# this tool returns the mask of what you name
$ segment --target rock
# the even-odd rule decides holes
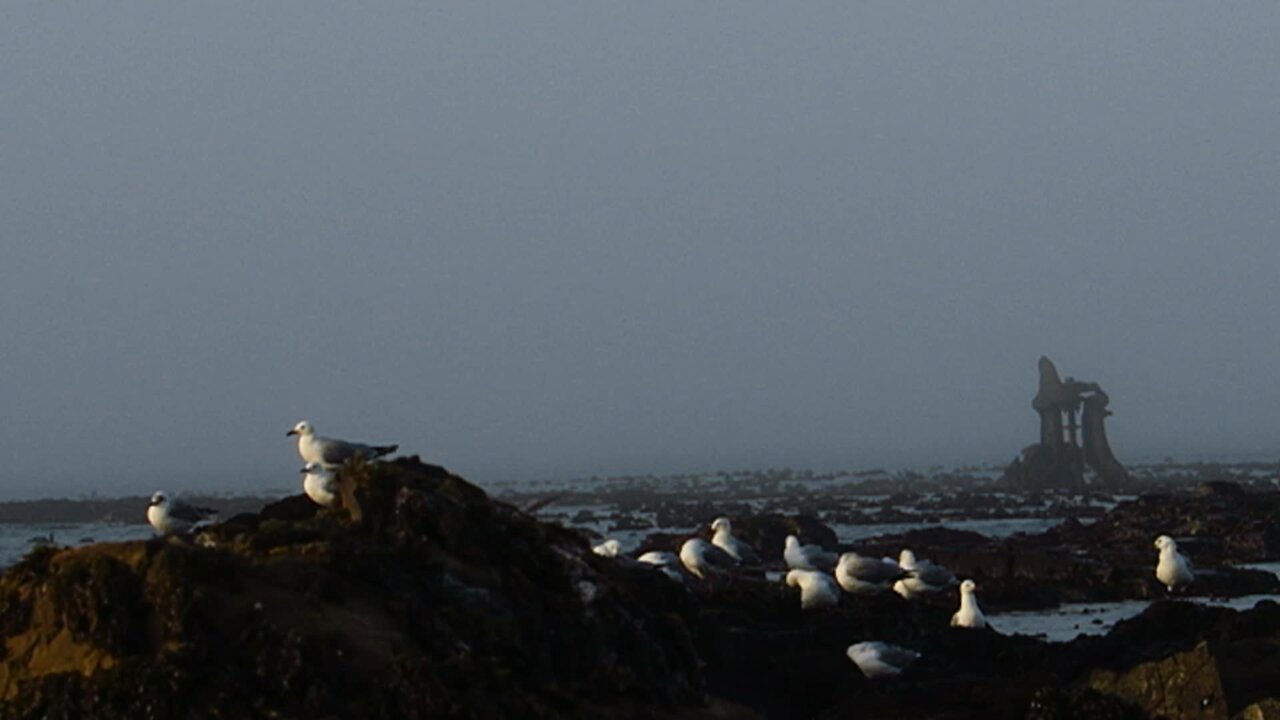
[[[344,474],[344,512],[303,513],[305,497],[276,503],[257,516],[236,518],[201,534],[213,547],[180,539],[109,543],[35,553],[0,576],[0,627],[6,652],[0,662],[0,717],[93,718],[242,717],[595,717],[605,708],[621,713],[677,711],[697,717],[704,713],[704,681],[674,585],[655,574],[596,558],[579,536],[489,500],[484,492],[460,478],[409,459],[350,468]]]
[[[1156,661],[1145,663],[1121,673],[1104,670],[1095,670],[1086,681],[1088,686],[1105,695],[1114,696],[1141,707],[1149,716],[1173,718],[1201,718],[1205,720],[1228,720],[1227,706],[1215,659],[1204,641],[1191,649]]]
[[[1116,697],[1101,693],[1091,688],[1066,689],[1054,687],[1046,687],[1037,692],[1032,699],[1025,720],[1075,720],[1079,719],[1098,720],[1145,720],[1149,717],[1140,707]]]
[[[1245,708],[1232,719],[1234,720],[1280,720],[1280,699],[1276,698],[1268,698]]]

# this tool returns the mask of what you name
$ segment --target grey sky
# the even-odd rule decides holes
[[[4,4],[0,14],[0,495],[270,487],[296,485],[298,460],[284,432],[305,416],[325,434],[400,445],[477,480],[763,466],[838,467],[1006,460],[1038,435],[1031,405],[1037,356],[1050,354],[1064,374],[1100,382],[1112,396],[1112,444],[1121,461],[1147,455],[1276,454],[1280,198],[1280,6],[1273,2],[1205,3],[527,3],[220,3]]]

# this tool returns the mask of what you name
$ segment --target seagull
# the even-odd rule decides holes
[[[809,609],[837,604],[839,600],[839,589],[834,579],[825,573],[816,570],[800,569],[791,569],[786,576],[786,583],[788,587],[800,586],[801,592],[801,609]]]
[[[952,617],[950,623],[951,627],[958,627],[980,629],[987,627],[987,622],[977,600],[975,592],[976,586],[973,580],[967,579],[960,584],[960,606],[958,610]]]
[[[604,557],[614,558],[619,556],[621,549],[620,541],[614,539],[610,539],[592,547],[592,551],[597,555]]]
[[[217,512],[210,509],[191,506],[176,500],[171,500],[162,490],[153,494],[147,509],[147,520],[160,534],[181,533],[186,532],[199,523],[216,517]]]
[[[316,462],[309,462],[300,470],[303,475],[303,488],[307,496],[318,505],[325,507],[333,506],[339,493],[339,487],[335,473]]]
[[[672,579],[681,583],[685,582],[685,578],[680,569],[681,565],[680,559],[675,553],[664,551],[648,551],[637,558],[638,562],[644,563],[655,567]]]
[[[1194,580],[1194,575],[1190,563],[1185,556],[1178,552],[1176,540],[1166,535],[1162,535],[1155,540],[1154,545],[1160,551],[1158,563],[1155,572],[1158,581],[1165,585],[1171,594],[1177,588],[1191,584]]]
[[[861,556],[853,552],[841,554],[835,570],[836,580],[843,589],[854,594],[873,594],[889,590],[893,582],[903,578],[906,574],[897,563],[889,559],[875,559]]]
[[[319,463],[328,468],[339,466],[351,458],[359,457],[365,460],[372,460],[389,454],[398,450],[398,445],[373,446],[317,436],[313,427],[308,421],[304,420],[297,423],[286,435],[298,437],[297,450],[303,461],[309,463]]]
[[[788,535],[785,540],[784,559],[790,569],[815,570],[828,571],[834,569],[838,558],[836,554],[825,550],[820,546],[811,544],[801,545],[796,535]]]
[[[957,582],[952,572],[927,560],[917,560],[913,552],[905,548],[900,554],[898,562],[901,568],[908,573],[908,577],[896,582],[892,588],[899,594],[908,599],[926,593],[938,592]]]
[[[867,678],[874,678],[897,675],[921,656],[918,652],[879,641],[859,642],[848,647],[847,655],[859,668]]]
[[[725,551],[701,538],[691,538],[682,545],[679,555],[679,559],[689,572],[701,579],[707,579],[712,575],[729,572],[736,566],[737,561]]]
[[[713,535],[711,543],[722,550],[740,563],[751,565],[755,565],[760,563],[758,555],[751,546],[733,536],[730,520],[726,517],[718,517],[711,524]]]

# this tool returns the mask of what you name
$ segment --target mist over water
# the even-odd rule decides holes
[[[1173,7],[1151,1],[1047,8],[1002,1],[943,7],[745,4],[732,10],[665,3],[536,7],[514,2],[362,8],[287,2],[262,5],[60,7],[43,3],[7,9],[1,27],[0,252],[0,498],[292,487],[299,461],[284,432],[302,417],[338,438],[395,444],[482,483],[532,478],[772,467],[854,468],[1006,461],[1036,438],[1036,358],[1047,353],[1064,375],[1099,382],[1111,397],[1110,441],[1121,462],[1153,457],[1274,457],[1280,386],[1271,381],[1279,324],[1278,94],[1280,7],[1265,2]]]

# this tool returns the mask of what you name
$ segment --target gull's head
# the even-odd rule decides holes
[[[796,535],[791,534],[786,536],[785,541],[785,545],[787,549],[791,549],[796,547],[799,545],[799,541]]]
[[[162,491],[156,491],[151,498],[148,507],[159,506],[167,506],[168,502],[168,495]]]
[[[912,550],[908,549],[903,549],[900,553],[898,561],[899,565],[906,569],[910,569],[916,565],[916,558]]]
[[[291,430],[286,433],[286,436],[291,436],[295,435],[302,436],[314,435],[314,429],[308,421],[302,420],[297,423]]]
[[[870,642],[861,642],[851,645],[847,649],[847,656],[856,663],[863,659],[876,654],[874,645]]]
[[[712,523],[710,527],[713,532],[718,532],[722,530],[726,532],[731,532],[731,525],[730,520],[726,517],[717,517]]]
[[[788,572],[785,578],[786,586],[793,587],[800,583],[802,579],[804,571],[795,569]]]
[[[961,583],[960,588],[961,592],[965,594],[971,594],[975,592],[976,588],[976,583],[970,579],[966,579]]]
[[[1167,547],[1172,548],[1176,548],[1176,542],[1169,535],[1160,535],[1154,542],[1154,547],[1161,550],[1165,549]]]

